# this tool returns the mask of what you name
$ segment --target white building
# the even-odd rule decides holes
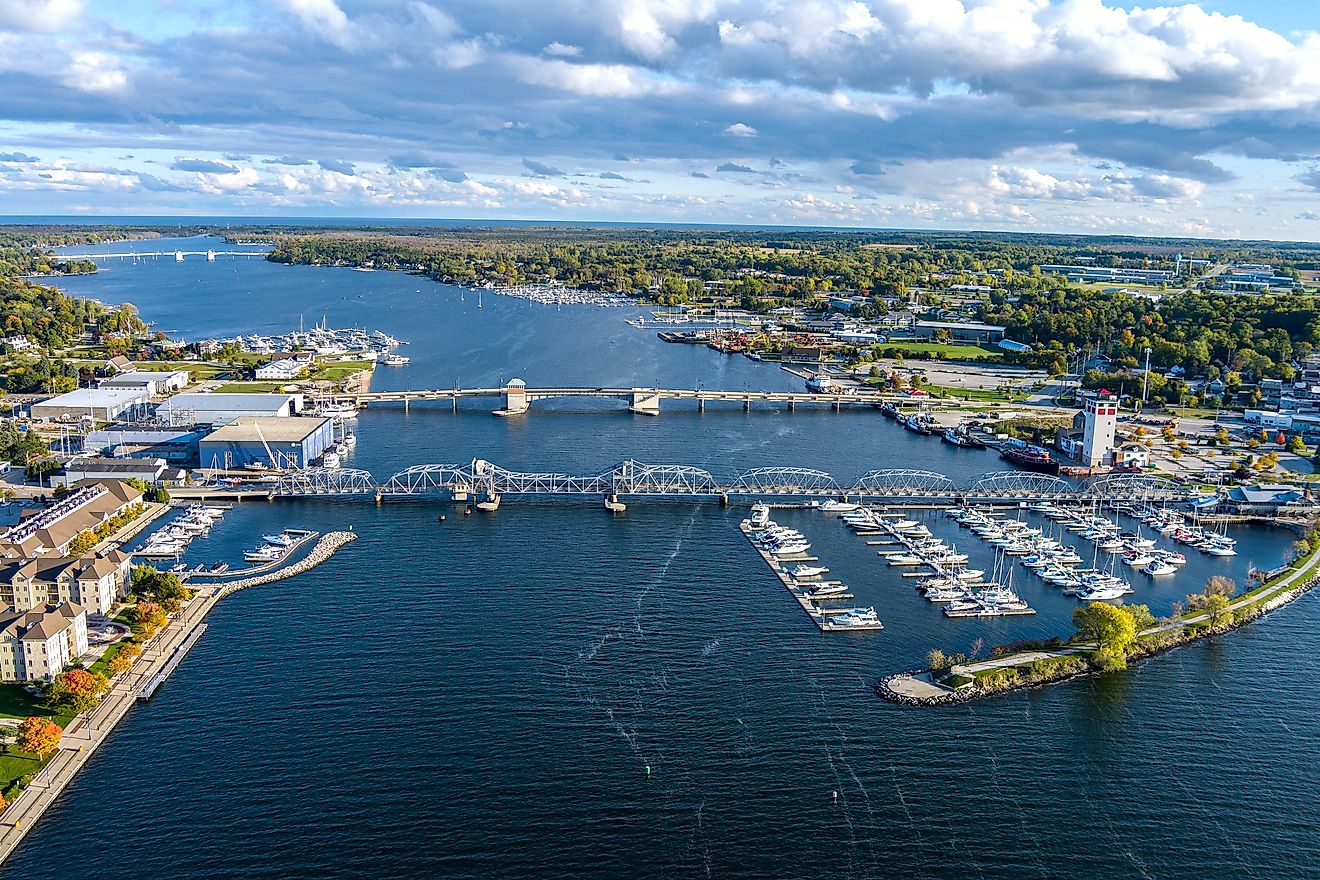
[[[1117,421],[1117,399],[1111,395],[1092,394],[1086,398],[1084,408],[1084,423],[1081,453],[1081,463],[1088,467],[1095,467],[1106,463],[1110,458],[1114,447]]]
[[[32,419],[82,418],[88,417],[97,422],[108,422],[149,403],[152,394],[143,389],[123,388],[84,388],[56,396],[44,401],[32,404],[30,410]]]
[[[86,611],[73,603],[67,602],[31,610],[0,615],[0,679],[7,681],[50,681],[74,660],[88,652],[87,621]]]
[[[225,425],[243,417],[288,417],[302,410],[303,397],[299,394],[219,393],[187,392],[173,396],[157,408],[156,415],[159,420],[171,426],[198,424],[203,425]]]
[[[98,386],[102,388],[111,388],[145,390],[152,397],[182,390],[189,382],[189,371],[165,371],[155,372],[134,370],[103,379]]]
[[[273,360],[256,368],[254,372],[255,379],[263,381],[289,381],[298,377],[303,371],[311,368],[313,362],[311,358],[293,357]]]

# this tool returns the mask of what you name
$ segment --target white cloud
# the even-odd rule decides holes
[[[0,31],[39,32],[55,32],[68,28],[81,16],[84,5],[83,0],[0,0]]]
[[[758,130],[744,123],[739,122],[730,125],[724,129],[724,133],[731,136],[745,138],[757,137]]]

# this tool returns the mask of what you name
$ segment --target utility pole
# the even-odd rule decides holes
[[[1145,349],[1145,369],[1143,377],[1143,385],[1142,398],[1143,410],[1147,400],[1147,393],[1150,369],[1151,347],[1147,346]]]

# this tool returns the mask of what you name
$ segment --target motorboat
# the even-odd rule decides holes
[[[803,541],[793,541],[774,547],[770,551],[773,555],[780,556],[784,556],[795,555],[805,553],[810,550],[811,545]]]
[[[842,584],[830,584],[826,585],[818,585],[810,588],[806,594],[813,599],[822,599],[845,594],[848,588]]]
[[[289,548],[295,543],[295,539],[284,533],[272,535],[264,535],[263,540],[266,544],[280,548]]]
[[[920,565],[926,562],[921,557],[911,554],[904,554],[900,553],[887,555],[887,564],[891,566],[909,566]]]
[[[823,512],[828,513],[840,513],[856,511],[859,509],[859,505],[831,499],[826,501],[821,504],[819,509]]]
[[[379,363],[388,366],[402,366],[410,363],[410,357],[397,354],[391,354],[379,359]]]
[[[770,507],[764,503],[758,502],[752,505],[751,515],[748,522],[750,527],[757,529],[765,528],[770,522]]]
[[[1143,568],[1142,572],[1148,576],[1157,577],[1175,574],[1177,570],[1175,566],[1166,562],[1155,560]]]
[[[1155,557],[1148,553],[1141,551],[1135,551],[1124,555],[1124,560],[1128,565],[1139,568],[1150,565],[1156,561]]]
[[[799,565],[790,572],[793,577],[799,580],[818,577],[828,572],[829,568],[822,566],[815,566]]]
[[[1087,586],[1076,593],[1077,598],[1087,601],[1106,601],[1120,598],[1128,592],[1123,586],[1115,584],[1105,584]]]
[[[282,558],[286,551],[278,547],[267,545],[255,550],[244,552],[244,561],[250,563],[268,563],[277,561]]]
[[[881,623],[873,607],[850,609],[840,614],[831,615],[830,620],[831,628],[867,628],[872,629],[881,627]]]
[[[322,458],[322,467],[332,470],[340,467],[342,463],[340,456],[332,449],[323,453]]]

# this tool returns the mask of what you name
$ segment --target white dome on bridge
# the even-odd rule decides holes
[[[525,388],[526,385],[525,381],[519,378],[513,378],[507,383],[506,387],[513,388]]]

